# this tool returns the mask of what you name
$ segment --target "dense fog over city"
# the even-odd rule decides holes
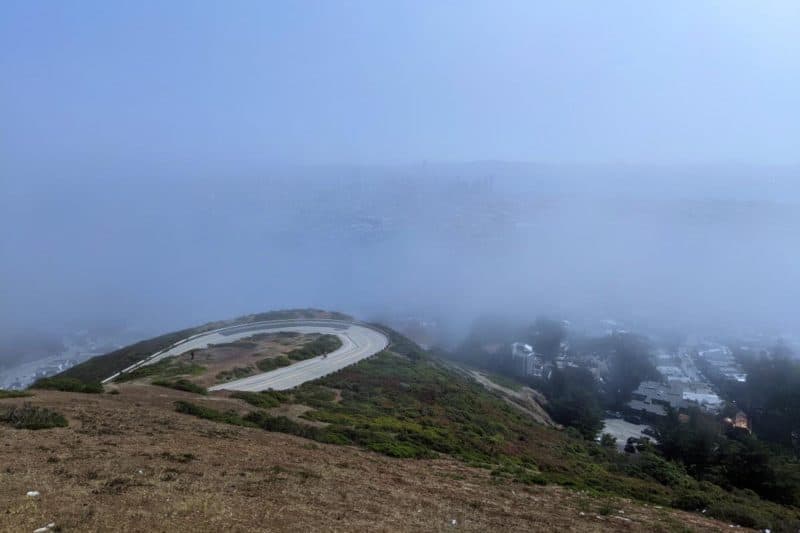
[[[800,137],[797,5],[789,2],[686,2],[657,6],[628,1],[609,5],[522,2],[446,4],[429,2],[313,4],[243,2],[229,9],[215,2],[143,2],[110,8],[104,3],[7,2],[0,7],[0,117],[0,361],[50,356],[68,336],[88,331],[99,338],[90,350],[98,351],[177,328],[263,310],[306,306],[344,311],[364,319],[394,321],[410,318],[437,323],[437,343],[457,344],[477,317],[497,314],[525,323],[545,314],[588,330],[609,318],[636,329],[790,337],[798,331],[796,307],[800,294],[796,237],[800,228],[797,141]]]
[[[71,328],[132,326],[154,333],[260,310],[310,306],[342,310],[366,318],[416,317],[438,321],[456,337],[477,316],[495,313],[517,316],[522,322],[544,314],[579,322],[612,319],[654,329],[673,328],[688,332],[793,334],[798,326],[794,308],[800,294],[797,251],[790,245],[800,229],[800,216],[790,168],[559,167],[523,164],[477,163],[391,167],[290,167],[267,170],[258,176],[140,177],[125,180],[77,177],[6,184],[1,225],[25,229],[4,234],[4,240],[2,324],[4,338],[31,331],[66,333]]]

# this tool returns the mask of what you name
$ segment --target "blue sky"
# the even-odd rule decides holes
[[[796,164],[800,156],[800,3],[794,1],[538,2],[233,1],[50,2],[6,0],[0,4],[0,155],[11,172],[73,168],[99,163],[114,165],[255,166],[273,163],[404,163],[493,159],[561,163],[705,163]]]

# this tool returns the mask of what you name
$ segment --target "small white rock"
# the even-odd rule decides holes
[[[54,522],[52,523],[48,523],[46,527],[49,529],[55,529],[56,525]]]
[[[50,528],[46,527],[35,529],[33,533],[48,533],[52,530]]]
[[[452,519],[451,521],[451,525],[456,526],[457,523],[456,519]]]
[[[40,492],[38,491],[28,491],[26,494],[26,496],[31,497],[38,497],[40,496]]]

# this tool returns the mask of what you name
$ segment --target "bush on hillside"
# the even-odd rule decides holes
[[[0,412],[0,422],[11,426],[18,429],[28,429],[35,430],[62,427],[66,427],[68,423],[65,417],[61,414],[47,408],[36,406],[27,403],[20,407],[12,407]]]
[[[208,394],[207,389],[188,380],[184,379],[179,379],[174,381],[164,380],[158,380],[151,382],[154,385],[170,388],[177,390],[193,393],[204,395]]]
[[[103,385],[99,382],[85,382],[74,378],[59,376],[42,378],[33,383],[30,388],[35,389],[40,389],[55,390],[67,392],[88,393],[103,393]]]

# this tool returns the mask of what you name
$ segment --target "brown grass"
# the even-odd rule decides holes
[[[181,397],[219,409],[249,409],[243,402],[216,395],[205,398],[167,389],[132,383],[119,385],[120,395],[85,395],[42,390],[26,401],[55,409],[69,418],[70,427],[35,431],[0,428],[0,531],[31,531],[53,521],[65,531],[438,531],[452,529],[453,519],[459,529],[478,531],[514,530],[641,531],[727,530],[727,526],[695,515],[645,505],[620,499],[601,499],[557,487],[528,486],[492,480],[487,470],[470,468],[455,460],[398,460],[349,447],[323,445],[292,436],[218,424],[173,412],[173,402]],[[21,404],[21,399],[0,400],[2,406]],[[39,490],[42,496],[34,499],[25,496],[28,490]]]

